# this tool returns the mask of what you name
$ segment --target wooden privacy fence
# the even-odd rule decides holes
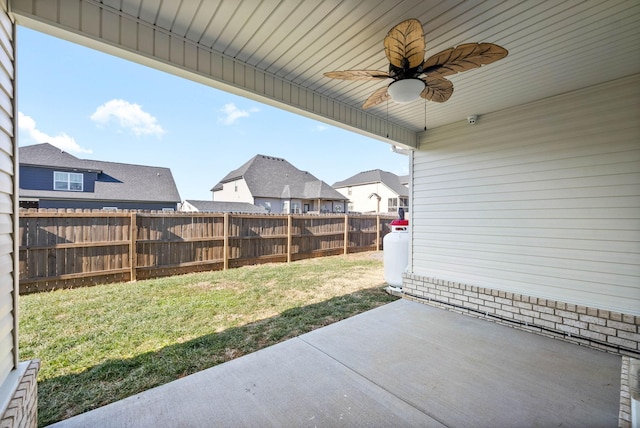
[[[24,294],[39,291],[93,285],[100,283],[125,282],[209,270],[221,270],[245,265],[272,262],[288,262],[306,258],[380,249],[383,236],[389,232],[389,224],[395,217],[374,215],[272,215],[181,213],[106,212],[73,212],[62,210],[20,211],[18,239],[20,292]]]

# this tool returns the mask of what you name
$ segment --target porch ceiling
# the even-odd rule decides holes
[[[393,128],[389,139],[413,147],[425,124],[425,103],[418,101],[405,105],[384,104],[363,112],[360,107],[369,94],[386,83],[382,82],[332,80],[323,76],[326,71],[350,69],[386,70],[388,66],[382,42],[388,30],[403,19],[418,18],[424,25],[427,57],[449,47],[469,42],[492,42],[509,49],[508,57],[488,66],[450,77],[456,89],[450,100],[441,104],[430,102],[426,104],[426,127],[433,128],[460,121],[472,114],[480,115],[545,98],[640,72],[640,3],[636,0],[590,0],[586,1],[520,0],[487,1],[435,0],[319,0],[315,1],[273,0],[216,1],[212,0],[8,0],[18,23],[136,60],[158,59],[165,69],[181,74],[181,70],[197,71],[187,77],[304,114],[384,140],[389,131],[387,117]],[[201,64],[189,65],[188,49],[212,53],[211,62],[222,61],[221,72],[215,72],[215,65],[202,71]],[[144,51],[140,27],[154,30],[151,50]],[[176,57],[176,41],[188,46],[182,59]],[[161,46],[168,43],[168,54]],[[226,71],[225,60],[232,66]],[[242,79],[233,78],[241,71]],[[253,80],[247,81],[247,70]],[[262,78],[266,83],[255,83]]]

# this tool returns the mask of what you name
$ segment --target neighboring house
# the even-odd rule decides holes
[[[174,211],[181,200],[171,172],[168,168],[79,159],[47,143],[19,147],[19,204],[21,208],[65,208],[88,209],[126,209]]]
[[[348,211],[353,212],[397,212],[401,207],[408,213],[409,201],[408,176],[398,176],[390,172],[383,171],[379,169],[361,172],[349,178],[335,183],[332,187],[349,199]]]
[[[345,212],[346,204],[346,198],[326,183],[318,179],[308,172],[297,169],[285,159],[261,155],[256,155],[242,166],[226,175],[222,180],[211,189],[214,201],[237,202],[244,202],[263,207],[270,213],[306,213],[310,212],[329,213],[340,213]]]
[[[186,200],[181,204],[180,211],[183,212],[201,212],[224,213],[230,212],[231,213],[247,213],[266,214],[267,210],[263,207],[244,202],[227,202],[215,201],[193,200]]]

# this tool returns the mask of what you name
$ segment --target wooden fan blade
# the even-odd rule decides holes
[[[325,72],[324,76],[335,79],[352,80],[367,80],[374,79],[389,78],[389,74],[387,72],[374,70],[348,70],[344,71],[339,71]]]
[[[408,68],[415,68],[422,64],[424,57],[425,44],[423,28],[419,20],[415,19],[409,19],[398,24],[390,30],[384,40],[385,52],[390,64],[398,68],[403,68],[403,60],[406,58],[408,62]]]
[[[422,79],[425,84],[425,89],[421,92],[420,96],[427,100],[437,102],[445,102],[450,98],[453,92],[453,83],[446,79],[438,77],[427,77]]]
[[[454,48],[450,48],[432,56],[426,60],[423,66],[423,73],[432,76],[447,76],[473,69],[494,62],[507,56],[509,52],[502,47],[491,43],[469,43],[460,45]]]
[[[391,98],[387,90],[388,86],[383,86],[385,87],[380,88],[370,95],[363,105],[362,109],[367,109],[374,106],[379,104]]]

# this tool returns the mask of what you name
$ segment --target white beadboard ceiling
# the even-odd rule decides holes
[[[640,72],[640,2],[636,0],[491,0],[487,1],[435,0],[102,0],[9,0],[20,24],[29,25],[36,21],[75,33],[87,32],[92,39],[105,38],[112,47],[126,38],[122,24],[119,36],[108,38],[106,28],[98,35],[91,29],[65,24],[74,20],[73,13],[82,15],[92,8],[114,14],[165,33],[254,69],[349,108],[358,109],[371,92],[383,85],[386,81],[340,81],[324,77],[322,72],[349,69],[389,69],[382,42],[388,30],[403,19],[418,18],[424,25],[427,57],[449,47],[470,42],[492,42],[504,47],[510,52],[507,58],[481,68],[449,77],[454,84],[454,92],[449,101],[441,104],[426,102],[426,127],[433,128],[460,121],[473,114],[479,115],[534,101]],[[384,104],[366,111],[382,121],[389,121],[416,135],[425,127],[425,102],[421,100],[406,105]],[[321,109],[315,109],[314,114],[324,115]]]

